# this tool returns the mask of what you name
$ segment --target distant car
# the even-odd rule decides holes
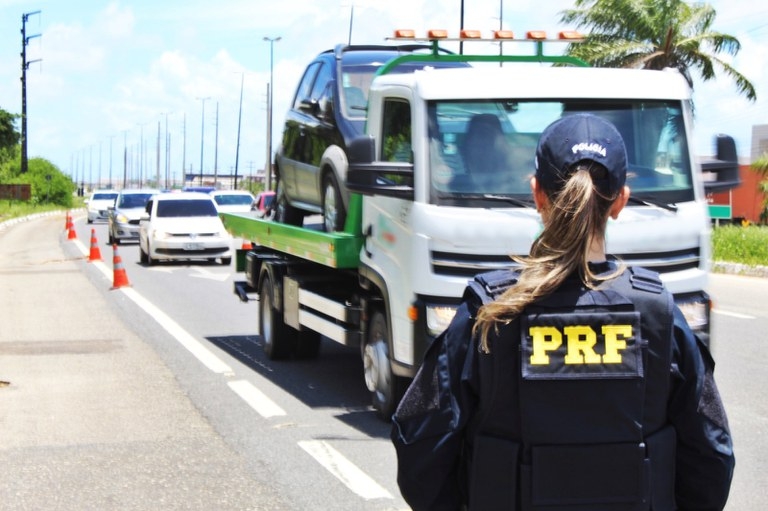
[[[415,53],[430,53],[434,49],[429,45],[412,44],[396,46],[349,46],[341,44],[320,54],[308,65],[299,83],[285,120],[282,141],[275,158],[275,170],[277,181],[275,221],[301,226],[307,214],[322,214],[324,230],[330,232],[343,230],[349,203],[349,193],[346,188],[347,161],[346,152],[347,146],[352,139],[363,134],[367,116],[367,99],[372,80],[381,66],[399,56]],[[467,67],[468,63],[447,61],[437,58],[433,61],[405,62],[396,66],[391,73],[410,73],[424,68]]]
[[[140,262],[151,265],[160,260],[205,259],[212,261],[218,258],[223,265],[230,265],[232,256],[232,238],[226,230],[219,216],[215,202],[209,194],[194,192],[182,192],[180,193],[155,195],[149,201],[141,218],[139,235],[140,255]]]
[[[255,202],[254,208],[258,216],[263,218],[271,216],[274,210],[273,206],[276,192],[272,191],[264,191],[257,194]]]
[[[112,190],[95,190],[85,202],[87,206],[87,223],[90,224],[97,220],[108,220],[108,208],[114,205],[119,192]]]
[[[216,203],[219,212],[234,213],[250,213],[253,209],[256,199],[254,195],[246,190],[217,190],[209,193]]]
[[[159,189],[125,189],[120,191],[113,207],[109,208],[108,225],[109,244],[119,244],[123,241],[139,241],[139,220],[141,216],[145,211],[146,204],[152,196],[160,193]]]

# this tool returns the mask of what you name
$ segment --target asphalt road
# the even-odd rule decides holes
[[[137,245],[121,245],[118,250],[131,286],[113,290],[113,251],[106,243],[106,225],[76,222],[78,241],[67,240],[63,214],[28,221],[0,231],[0,379],[0,427],[0,510],[40,509],[407,510],[398,493],[388,426],[374,417],[362,381],[359,354],[329,342],[323,344],[319,361],[273,363],[263,356],[258,333],[255,303],[240,304],[232,292],[233,268],[204,263],[174,263],[148,267],[138,264]],[[762,366],[767,353],[768,280],[713,274],[711,292],[716,299],[713,320],[714,355],[718,363],[716,372],[736,440],[737,469],[728,510],[764,510],[768,504],[768,491],[764,484],[768,454],[768,404],[760,393],[768,377]],[[92,227],[103,261],[87,262]]]

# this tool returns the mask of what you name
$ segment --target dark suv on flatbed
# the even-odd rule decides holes
[[[318,55],[308,66],[299,84],[286,118],[281,145],[275,157],[275,171],[277,178],[275,219],[280,222],[301,226],[306,214],[322,214],[324,229],[330,232],[343,230],[348,206],[349,194],[344,186],[347,170],[346,147],[352,139],[363,134],[367,112],[367,94],[373,78],[380,67],[398,56],[415,52],[430,53],[432,46],[413,44],[396,46],[353,46],[339,45]],[[468,64],[452,62],[409,62],[396,66],[392,72],[406,73],[427,67],[456,67]]]

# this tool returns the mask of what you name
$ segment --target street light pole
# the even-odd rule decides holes
[[[203,184],[203,166],[204,144],[204,137],[205,101],[211,98],[207,97],[201,98],[199,97],[195,99],[201,100],[202,104],[201,129],[201,138],[200,161],[200,167],[199,176],[200,186],[204,185]]]
[[[266,190],[271,190],[272,184],[272,120],[273,98],[273,54],[274,42],[281,41],[281,36],[272,38],[268,37],[264,37],[263,40],[270,43],[270,79],[268,95],[268,102],[267,151],[265,171],[266,175]]]

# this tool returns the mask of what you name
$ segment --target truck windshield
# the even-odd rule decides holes
[[[508,206],[531,203],[529,180],[534,173],[534,155],[539,135],[547,125],[560,117],[580,112],[588,112],[602,117],[613,123],[621,133],[627,148],[629,164],[627,182],[634,197],[653,203],[668,204],[693,200],[694,196],[683,112],[680,103],[675,101],[611,100],[548,100],[433,101],[428,105],[431,190],[431,201],[436,204],[479,207],[478,201],[492,202],[498,207],[500,197],[509,196]]]

